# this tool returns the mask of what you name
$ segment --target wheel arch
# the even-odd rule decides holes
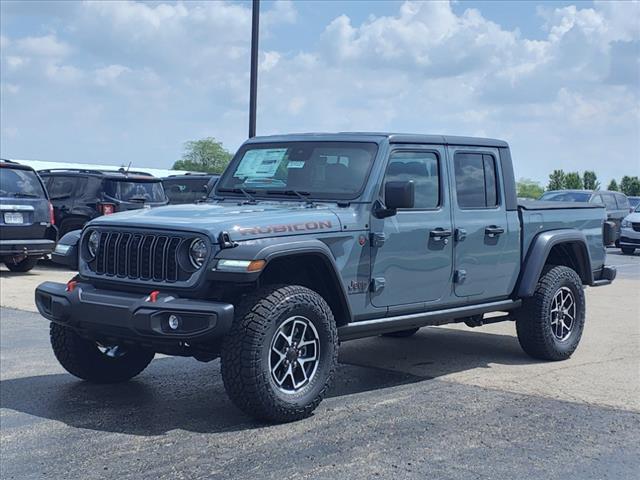
[[[222,250],[217,258],[258,259],[266,260],[266,264],[257,278],[258,285],[275,284],[279,283],[298,284],[309,288],[320,294],[330,306],[334,315],[337,326],[345,325],[351,321],[352,317],[351,308],[347,299],[346,290],[331,250],[326,244],[317,239],[283,241],[279,238],[280,242],[271,241],[266,243],[260,242],[249,242],[245,244],[241,244],[236,248]]]
[[[546,265],[563,265],[573,269],[580,277],[583,284],[588,285],[593,284],[593,275],[590,256],[586,237],[583,232],[572,229],[559,230],[540,233],[533,241],[526,255],[516,291],[518,297],[531,297]]]

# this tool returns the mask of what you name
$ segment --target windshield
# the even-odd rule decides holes
[[[363,187],[377,150],[377,145],[370,143],[342,142],[293,142],[264,145],[248,145],[240,151],[237,158],[224,173],[216,188],[216,193],[225,193],[230,192],[263,195],[279,195],[306,196],[318,198],[352,199],[358,196]]]
[[[0,197],[46,198],[42,185],[35,172],[31,170],[27,170],[4,167],[0,169]]]
[[[640,202],[636,207],[634,211],[634,212],[639,213],[640,213]]]
[[[158,202],[162,202],[166,201],[163,187],[160,181],[153,182],[145,181],[130,181],[108,180],[105,186],[105,193],[110,197],[123,201]]]
[[[547,201],[570,202],[581,202],[585,203],[589,202],[591,194],[586,192],[550,192],[543,194],[540,198],[540,200]]]

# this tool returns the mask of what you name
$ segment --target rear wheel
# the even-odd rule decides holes
[[[301,286],[281,286],[263,289],[239,302],[234,323],[224,342],[221,355],[222,375],[226,391],[235,405],[247,414],[259,419],[278,422],[289,422],[309,416],[322,400],[329,387],[337,364],[338,342],[336,325],[330,307],[318,293]]]
[[[101,344],[81,337],[70,328],[51,322],[50,331],[50,339],[54,354],[62,366],[71,374],[82,379],[96,383],[116,383],[126,381],[141,373],[148,365],[154,357],[154,352],[127,346]]]
[[[532,357],[545,360],[563,360],[569,358],[578,346],[584,328],[585,314],[585,299],[581,279],[575,271],[565,266],[556,266],[545,271],[539,281],[533,296],[525,300],[523,306],[517,314],[516,325],[518,339],[524,351]]]
[[[635,247],[623,246],[621,246],[621,250],[623,254],[628,255],[633,255],[635,251]]]
[[[419,331],[419,328],[414,328],[410,329],[392,332],[382,334],[382,336],[387,337],[404,338],[413,336],[413,335]]]
[[[13,272],[27,272],[34,268],[38,261],[38,257],[32,256],[28,256],[21,260],[22,261],[15,262],[11,259],[5,260],[5,264],[8,269]]]

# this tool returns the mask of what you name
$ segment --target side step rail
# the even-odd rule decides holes
[[[341,341],[356,339],[395,331],[406,330],[418,327],[443,325],[456,322],[457,320],[492,312],[513,310],[521,306],[521,300],[506,300],[474,305],[470,305],[435,311],[381,318],[350,323],[338,328],[338,334]]]

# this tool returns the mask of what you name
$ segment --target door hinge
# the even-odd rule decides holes
[[[384,289],[385,285],[385,281],[384,277],[376,277],[371,280],[370,289],[371,293],[376,293]]]
[[[386,235],[383,233],[371,233],[370,236],[370,242],[371,246],[376,247],[382,247],[384,244],[386,240]]]
[[[460,284],[464,282],[466,278],[467,274],[466,270],[462,269],[458,270],[456,270],[454,274],[454,283]]]
[[[465,229],[460,228],[456,228],[455,231],[455,241],[458,242],[463,241],[465,238],[466,240],[467,232]]]

